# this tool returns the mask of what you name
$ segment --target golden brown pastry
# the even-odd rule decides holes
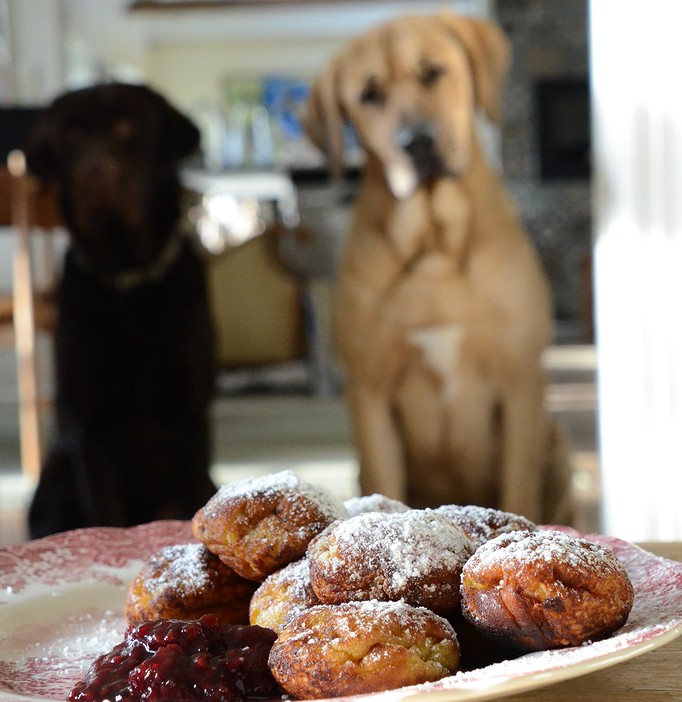
[[[197,539],[243,577],[260,582],[285,565],[304,556],[309,540],[335,520],[345,518],[347,514],[342,502],[322,487],[313,485],[302,480],[291,471],[284,471],[279,473],[230,483],[222,487],[195,515],[193,521],[193,532]]]
[[[206,614],[215,614],[223,624],[248,624],[248,609],[256,584],[241,577],[202,545],[193,543],[166,547],[151,555],[129,587],[125,604],[125,614],[129,624],[134,625],[157,619],[197,619]]]
[[[520,530],[534,531],[536,527],[534,523],[520,515],[495,509],[473,505],[459,505],[449,504],[436,508],[436,511],[449,519],[463,530],[476,548],[500,534]]]
[[[320,603],[314,592],[310,583],[309,570],[307,559],[302,559],[288,565],[269,576],[258,588],[252,597],[249,612],[250,623],[271,629],[279,634],[285,625],[302,611]]]
[[[330,605],[318,605],[305,611],[292,620],[282,631],[270,652],[269,665],[274,677],[283,689],[295,698],[310,699],[367,693],[437,680],[456,672],[459,661],[459,648],[454,630],[446,620],[423,608],[415,608],[402,602],[383,602],[372,601]]]
[[[312,587],[321,602],[329,604],[361,600],[403,600],[412,605],[426,607],[444,616],[457,610],[460,602],[459,584],[462,567],[472,552],[472,546],[462,531],[449,520],[432,510],[410,510],[397,513],[366,513],[332,524],[311,542],[307,552]]]
[[[612,552],[603,546],[559,531],[540,530],[533,532],[515,532],[501,535],[481,546],[466,564],[462,574],[462,608],[464,616],[482,632],[503,644],[523,650],[540,650],[579,645],[587,641],[601,639],[617,630],[626,622],[634,600],[634,590],[624,567]]]

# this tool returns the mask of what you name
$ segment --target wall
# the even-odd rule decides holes
[[[202,97],[222,98],[225,77],[231,74],[254,75],[281,72],[312,76],[343,41],[370,26],[399,13],[433,11],[446,5],[477,16],[489,13],[489,0],[369,0],[365,2],[310,2],[278,7],[276,3],[271,7],[191,10],[126,12],[127,0],[65,0],[67,11],[67,83],[86,82],[107,75],[144,78],[166,93],[181,107],[189,109]]]
[[[3,85],[3,101],[8,103],[39,104],[51,98],[62,87],[65,69],[62,45],[65,29],[63,4],[52,0],[9,0],[5,7],[9,35],[10,65],[6,73],[7,85]]]
[[[129,0],[0,0],[6,3],[12,56],[7,88],[1,98],[7,102],[32,102],[49,100],[60,91],[111,77],[127,80],[148,80],[166,89],[171,97],[186,108],[200,93],[218,96],[222,78],[228,70],[270,71],[277,70],[313,73],[340,43],[359,31],[399,13],[433,11],[444,6],[479,16],[488,16],[491,0],[368,0],[364,2],[323,2],[319,0],[294,5],[251,8],[223,8],[174,11],[128,11]],[[174,77],[164,63],[181,68]]]

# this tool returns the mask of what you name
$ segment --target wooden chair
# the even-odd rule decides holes
[[[38,329],[53,330],[55,319],[52,295],[57,277],[56,254],[51,233],[62,224],[54,192],[43,190],[37,181],[27,173],[24,155],[19,151],[13,151],[8,156],[7,170],[0,170],[0,224],[13,225],[17,239],[13,260],[13,276],[11,296],[6,296],[0,305],[0,323],[11,323],[17,362],[20,440],[22,470],[29,478],[36,480],[40,471],[44,447],[42,414],[50,403],[40,385],[37,352],[37,333]],[[38,252],[43,266],[43,275],[38,277],[36,261]]]

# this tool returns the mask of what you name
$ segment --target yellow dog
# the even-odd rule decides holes
[[[433,16],[404,16],[358,37],[334,58],[314,83],[305,121],[310,138],[328,155],[333,171],[343,167],[343,123],[352,124],[366,152],[366,165],[338,281],[335,319],[337,347],[347,372],[347,393],[361,467],[360,480],[363,493],[378,492],[419,507],[449,502],[493,506],[544,521],[568,521],[569,473],[556,429],[544,410],[545,377],[540,360],[551,334],[550,294],[541,264],[498,174],[487,164],[476,137],[475,120],[479,108],[492,120],[499,121],[501,89],[508,64],[508,43],[499,29],[489,22],[443,13]]]

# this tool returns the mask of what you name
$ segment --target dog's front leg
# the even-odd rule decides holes
[[[389,402],[376,389],[360,383],[350,382],[347,387],[347,395],[350,407],[356,446],[358,450],[361,464],[360,475],[360,486],[362,494],[380,493],[394,499],[406,500],[406,480],[405,461],[402,444]]]
[[[523,515],[530,519],[538,522],[542,521],[543,506],[542,501],[543,483],[542,450],[546,428],[543,401],[544,383],[540,373],[538,377],[528,377],[516,378],[505,390],[502,419],[501,494],[500,506],[504,510]]]

